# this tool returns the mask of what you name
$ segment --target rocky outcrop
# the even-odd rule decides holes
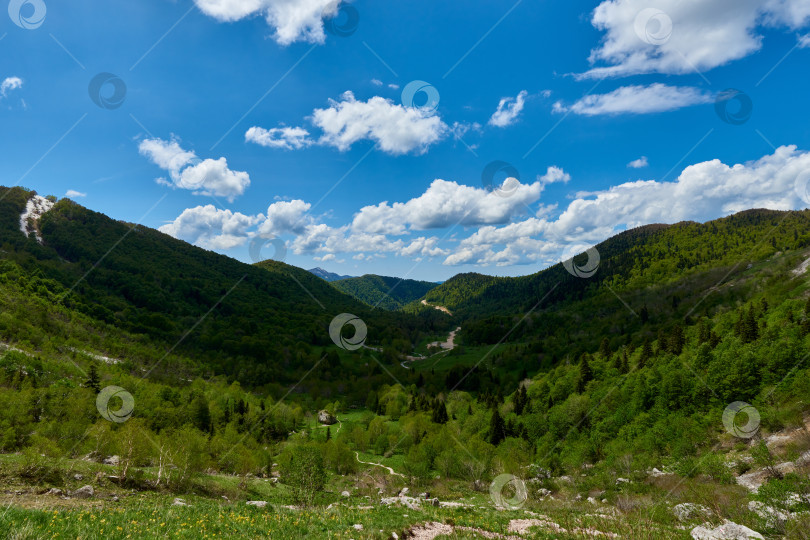
[[[337,423],[337,418],[329,412],[325,410],[318,411],[318,422],[322,424],[333,425]]]
[[[696,540],[744,540],[755,539],[764,540],[761,534],[745,526],[726,520],[723,524],[715,528],[711,528],[711,525],[706,524],[693,528],[690,535]]]

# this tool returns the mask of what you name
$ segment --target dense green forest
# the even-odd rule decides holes
[[[686,479],[701,476],[725,486],[744,470],[727,465],[716,449],[752,452],[753,465],[773,468],[775,457],[768,449],[734,441],[720,420],[723,409],[736,400],[750,403],[759,411],[763,433],[803,427],[810,395],[808,280],[799,266],[809,256],[810,212],[749,211],[708,223],[647,227],[623,233],[597,246],[602,264],[593,278],[576,278],[559,265],[524,278],[492,278],[466,273],[423,293],[425,301],[453,308],[452,316],[420,305],[419,284],[407,284],[396,305],[412,302],[397,312],[375,310],[305,271],[272,260],[250,266],[188,245],[152,230],[115,221],[62,199],[39,221],[43,245],[19,232],[19,216],[32,192],[12,187],[0,200],[0,452],[20,454],[0,475],[40,486],[70,483],[65,464],[84,456],[95,461],[115,454],[115,485],[132,489],[200,493],[203,474],[237,475],[244,480],[279,473],[295,504],[319,504],[327,478],[356,474],[362,454],[390,460],[419,488],[449,489],[441,480],[481,490],[499,473],[527,476],[529,468],[544,471],[537,480],[549,493],[562,489],[552,478],[582,474],[581,493],[599,484],[607,496],[618,496],[615,478],[620,475],[640,481],[651,467],[662,467]],[[328,331],[331,319],[349,311],[368,325],[368,345],[352,351],[338,346]],[[95,396],[112,384],[133,395],[134,414],[122,423],[102,418]],[[459,346],[404,362],[405,356],[460,324]],[[778,489],[810,493],[802,476],[775,474],[760,498],[773,505]],[[344,420],[338,426],[324,427],[315,418],[322,409]],[[364,278],[374,299],[388,281]],[[790,510],[810,510],[803,501]]]
[[[331,283],[337,289],[371,306],[393,311],[401,309],[407,304],[423,297],[431,290],[436,287],[436,283],[374,275],[365,275],[360,277],[339,280]]]

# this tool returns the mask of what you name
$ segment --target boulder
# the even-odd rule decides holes
[[[73,475],[74,480],[80,481],[84,478],[82,474],[77,473]]]
[[[82,487],[71,493],[72,497],[83,498],[89,498],[94,496],[94,489],[91,485],[86,485]]]
[[[114,466],[119,465],[120,461],[120,457],[118,455],[114,455],[108,457],[103,460],[103,463],[107,465],[112,465]]]
[[[712,529],[710,524],[706,524],[693,528],[690,535],[696,540],[746,540],[755,539],[764,540],[763,536],[759,533],[745,526],[727,520],[721,525]]]
[[[254,506],[260,508],[264,508],[269,504],[265,501],[247,501],[246,504],[250,506]]]
[[[332,425],[337,423],[337,418],[326,410],[322,410],[318,412],[318,419],[319,423],[328,425]]]
[[[58,488],[50,488],[46,493],[47,495],[62,496],[63,494],[62,490]]]
[[[349,498],[351,495],[349,491],[345,491],[345,490],[340,493],[341,497],[345,498]]]
[[[708,517],[710,513],[709,509],[702,505],[691,503],[681,503],[672,508],[673,513],[679,521],[684,522],[692,519]]]

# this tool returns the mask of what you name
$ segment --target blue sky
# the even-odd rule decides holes
[[[326,0],[160,0],[57,3],[37,0],[13,0],[0,26],[0,120],[0,182],[65,197],[117,219],[138,222],[250,263],[252,251],[270,257],[276,237],[286,245],[285,262],[307,268],[318,266],[343,274],[376,273],[437,281],[467,270],[502,275],[527,275],[622,230],[645,223],[711,219],[750,207],[801,208],[807,206],[810,171],[810,102],[810,2],[806,0],[547,2],[377,2],[331,3]],[[495,190],[482,187],[482,172],[495,160],[509,164],[521,177]],[[425,93],[403,103],[403,90],[413,81],[426,81],[439,101],[436,108],[421,107]],[[349,35],[323,33],[322,17]],[[102,93],[92,100],[88,89],[95,77]],[[357,28],[341,27],[356,14]],[[501,172],[494,176],[495,187],[509,175]]]

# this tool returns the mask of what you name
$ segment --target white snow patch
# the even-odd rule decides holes
[[[42,244],[43,242],[38,229],[37,223],[42,216],[54,206],[53,202],[39,195],[36,195],[27,201],[25,212],[20,216],[20,229],[28,238],[33,231],[38,242]]]

